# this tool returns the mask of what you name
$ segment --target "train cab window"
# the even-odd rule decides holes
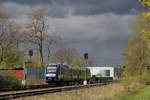
[[[47,73],[56,73],[56,71],[57,65],[48,65],[47,68]]]

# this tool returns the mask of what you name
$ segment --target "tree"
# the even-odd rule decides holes
[[[137,0],[143,4],[141,5],[148,7],[149,9],[150,5],[150,0]]]
[[[7,68],[5,67],[9,68],[12,68],[18,66],[23,66],[24,56],[24,52],[20,50],[13,46],[9,45],[7,48],[7,50],[6,48],[4,52],[5,54],[3,60],[0,65],[0,66],[4,68],[4,67]]]
[[[55,32],[54,32],[51,37],[46,38],[46,44],[47,48],[46,46],[47,50],[47,60],[48,62],[52,62],[52,58],[53,60],[52,55],[52,50],[54,46],[59,46],[60,45],[58,41],[62,38]]]
[[[44,15],[46,10],[45,8],[41,8],[39,9],[34,11],[29,15],[28,20],[29,18],[29,23],[27,25],[26,30],[27,28],[26,33],[27,37],[29,42],[35,46],[37,47],[37,51],[39,52],[40,56],[40,58],[41,66],[45,66],[43,65],[44,63],[44,55],[43,57],[44,46],[46,47],[52,45],[54,43],[53,36],[48,33],[49,26],[47,22],[47,18]]]
[[[143,25],[141,29],[144,36],[144,40],[147,42],[147,45],[150,53],[150,11],[146,12],[143,12],[141,16],[144,18],[141,18],[143,22]],[[148,7],[149,10],[150,8],[150,0],[139,0],[142,4],[144,6]],[[150,65],[150,60],[149,63]]]
[[[141,13],[137,18],[135,23],[133,27],[132,26],[131,34],[132,32],[131,37],[130,39],[129,39],[127,44],[122,54],[123,55],[126,66],[125,70],[129,73],[127,74],[134,75],[142,75],[144,71],[146,66],[148,65],[149,61],[149,50],[147,44],[148,44],[146,40],[145,42],[145,38],[143,34],[142,35],[142,30],[144,26],[145,28],[145,24],[143,19],[144,17]]]
[[[54,55],[57,61],[55,62],[60,62],[62,65],[64,63],[71,64],[72,60],[77,56],[77,50],[74,48],[60,48],[62,49],[58,49],[55,54],[56,55]]]
[[[144,25],[143,23],[144,27],[141,29],[144,36],[144,38],[148,43],[148,47],[150,51],[150,11],[147,12],[143,12],[142,14],[144,22],[143,21]],[[148,7],[149,10],[150,8],[150,0],[139,0],[142,4],[144,6]]]
[[[40,58],[39,56],[33,56],[31,59],[32,62],[27,64],[25,65],[29,67],[40,68],[41,67]]]
[[[30,14],[28,18],[29,18],[29,23],[27,25],[28,33],[29,31],[28,35],[30,38],[29,37],[29,42],[30,42],[36,45],[38,50],[40,54],[41,67],[42,65],[43,67],[43,46],[44,38],[45,38],[47,34],[48,24],[46,24],[47,19],[43,16],[44,13],[46,9],[42,8],[39,9],[34,11],[33,10],[32,14]]]
[[[23,29],[20,24],[19,24],[15,22],[13,22],[12,29],[13,31],[10,33],[14,35],[11,37],[12,39],[12,41],[11,41],[14,46],[19,49],[19,46],[23,44],[24,42],[25,44],[25,38],[26,36],[24,34]]]
[[[80,59],[80,58],[77,58],[73,59],[73,60],[71,64],[73,66],[77,66],[84,67],[85,66],[83,60]]]
[[[19,33],[20,32],[16,31],[17,29],[16,24],[12,21],[11,21],[9,17],[4,14],[5,13],[0,12],[0,65],[3,60],[5,56],[5,53],[4,53],[8,48],[8,47],[13,45],[14,47],[16,43],[15,41],[21,39],[17,37]]]

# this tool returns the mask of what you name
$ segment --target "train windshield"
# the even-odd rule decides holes
[[[57,65],[48,65],[47,68],[47,73],[56,73],[56,71]]]

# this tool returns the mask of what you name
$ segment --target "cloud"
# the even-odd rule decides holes
[[[29,5],[25,5],[12,2],[7,2],[0,4],[2,10],[3,8],[4,12],[13,18],[18,18],[25,17],[33,11],[39,8],[47,8],[47,10],[46,14],[48,17],[63,18],[72,14],[73,10],[74,9],[68,6],[63,7],[54,5],[49,5],[47,4],[43,5],[45,4],[33,5],[34,6]]]
[[[12,0],[0,0],[0,3],[3,8],[7,9],[8,13],[14,16],[15,15],[11,13],[27,14],[25,13],[27,12],[31,12],[28,10],[33,10],[37,8],[42,7],[48,8],[48,15],[52,17],[65,17],[71,14],[74,15],[79,16],[96,15],[107,13],[124,14],[126,14],[131,13],[129,14],[137,13],[140,11],[142,11],[144,9],[140,3],[138,1],[134,0],[110,0],[112,1],[104,0]],[[15,18],[17,16],[16,14]]]
[[[86,16],[88,17],[82,16],[70,16],[62,19],[56,18],[49,19],[49,23],[54,25],[59,32],[62,33],[65,38],[72,40],[86,40],[97,39],[101,41],[110,40],[116,38],[114,39],[127,38],[129,37],[129,34],[130,28],[132,24],[135,17],[136,16],[131,14],[127,15],[119,15],[111,13],[105,13],[107,14],[103,14],[92,16]]]
[[[106,0],[51,0],[37,0],[36,2],[33,0],[20,0],[14,0],[13,2],[8,0],[5,0],[5,2],[0,1],[0,6],[11,16],[16,20],[19,22],[23,23],[27,22],[26,16],[34,10],[38,8],[44,7],[48,8],[47,16],[48,18],[48,22],[50,25],[50,31],[53,30],[57,31],[61,36],[62,38],[61,42],[64,46],[69,47],[77,48],[81,54],[88,52],[91,57],[92,55],[95,60],[96,64],[117,64],[122,63],[122,58],[120,54],[130,36],[130,29],[134,21],[137,12],[140,11],[138,2],[136,2],[133,0],[111,0],[113,1],[109,2]]]

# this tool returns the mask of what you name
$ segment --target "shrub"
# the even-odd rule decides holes
[[[141,79],[142,77],[141,81],[145,84],[150,84],[150,73],[147,71],[146,71],[142,74]]]
[[[124,77],[122,81],[123,85],[125,90],[129,92],[134,90],[140,87],[142,84],[140,83],[142,83],[141,79],[142,81],[142,76],[140,75],[133,75],[135,76],[129,75],[126,71],[124,74]]]
[[[13,72],[9,71],[4,71],[0,73],[0,88],[8,88],[17,87],[21,86],[21,79],[18,78]]]

